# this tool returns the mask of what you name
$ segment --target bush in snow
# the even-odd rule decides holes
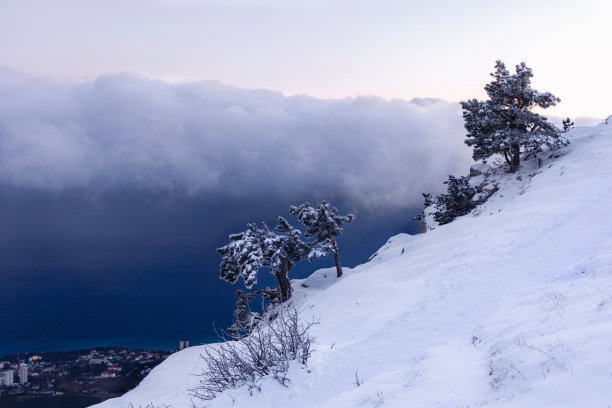
[[[336,238],[342,234],[344,225],[353,221],[355,217],[351,214],[345,215],[339,215],[336,208],[331,206],[326,201],[322,201],[317,207],[313,207],[307,202],[302,204],[298,207],[294,206],[290,206],[289,212],[298,218],[306,228],[305,238],[315,237],[318,250],[323,252],[317,257],[322,257],[326,256],[328,252],[332,252],[334,256],[337,274],[337,278],[342,276],[342,270]]]
[[[452,222],[457,217],[469,213],[477,204],[471,200],[476,193],[476,189],[469,184],[469,178],[462,176],[457,178],[449,174],[449,179],[445,183],[447,186],[447,193],[441,195],[436,198],[436,203],[439,210],[434,215],[435,221],[442,225]]]
[[[485,159],[495,154],[502,154],[513,172],[519,167],[521,148],[526,151],[538,151],[544,146],[554,149],[567,145],[568,141],[562,134],[563,132],[545,118],[531,111],[534,107],[547,108],[555,105],[561,100],[549,92],[543,93],[531,88],[532,70],[523,62],[515,67],[515,74],[510,74],[504,63],[498,60],[495,66],[495,72],[490,75],[495,79],[484,87],[490,99],[482,102],[475,99],[461,102],[467,135],[466,144],[473,147],[473,156],[475,160]],[[569,119],[564,124],[564,130],[568,130],[571,125]]]
[[[201,357],[205,363],[205,367],[200,375],[200,384],[191,390],[191,395],[199,399],[210,400],[223,390],[247,386],[250,392],[261,389],[260,383],[263,377],[270,376],[286,387],[290,381],[287,374],[291,361],[296,360],[305,365],[313,350],[315,343],[314,337],[308,331],[317,321],[307,321],[301,318],[301,312],[292,304],[281,304],[270,311],[268,320],[255,326],[251,334],[238,341],[233,341],[222,334],[224,342],[208,345]]]

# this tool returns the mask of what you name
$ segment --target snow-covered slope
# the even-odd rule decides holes
[[[497,174],[500,190],[471,214],[418,236],[400,235],[391,238],[370,262],[347,271],[344,278],[337,280],[332,270],[320,270],[304,281],[294,281],[296,303],[306,306],[306,316],[320,318],[320,324],[312,328],[318,344],[306,370],[295,362],[290,371],[291,384],[286,389],[271,379],[263,381],[262,391],[249,397],[247,389],[229,390],[208,403],[212,407],[477,407],[612,407],[612,171],[612,124],[573,130],[570,146],[559,152],[560,157],[544,157],[540,168],[536,159],[525,163],[517,174]],[[96,405],[101,408],[170,404],[174,408],[191,407],[187,390],[198,383],[201,347],[194,347],[175,354],[159,366],[134,390],[119,398]],[[364,383],[356,386],[355,373]]]

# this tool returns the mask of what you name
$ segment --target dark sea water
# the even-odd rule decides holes
[[[104,346],[157,349],[175,349],[182,338],[198,343],[216,340],[213,324],[222,329],[231,323],[236,289],[243,288],[241,281],[234,286],[218,278],[219,258],[214,249],[225,244],[229,233],[243,230],[246,222],[265,221],[273,226],[278,215],[282,215],[298,226],[287,212],[289,204],[302,202],[305,198],[292,200],[261,197],[235,199],[212,197],[171,197],[155,194],[54,194],[4,190],[0,196],[0,355],[16,352],[62,350]],[[339,241],[344,266],[353,266],[362,263],[391,236],[400,232],[415,233],[418,227],[411,219],[418,209],[404,209],[400,211],[367,211],[339,202],[338,208],[356,212],[357,221],[347,227]],[[333,265],[332,257],[313,263],[303,262],[292,271],[292,277],[302,277],[319,268]],[[260,285],[274,285],[274,278],[262,269],[260,273]]]

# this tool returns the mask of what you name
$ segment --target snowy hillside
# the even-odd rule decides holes
[[[247,389],[229,390],[210,402],[194,401],[196,406],[227,407],[401,407],[612,407],[612,201],[612,123],[595,127],[575,129],[570,135],[571,145],[558,152],[560,156],[525,162],[518,173],[496,175],[500,190],[472,213],[419,236],[399,235],[390,239],[370,262],[347,271],[342,279],[336,279],[332,269],[319,271],[303,281],[293,281],[295,302],[307,306],[306,317],[320,318],[320,324],[312,328],[318,344],[306,369],[295,362],[289,373],[292,382],[286,389],[271,379],[263,380],[262,391],[249,397]],[[198,383],[201,347],[194,347],[175,354],[151,372],[139,387],[120,398],[104,402],[95,407],[108,408],[167,404],[175,408],[191,407],[187,390]],[[363,383],[356,386],[355,373]]]

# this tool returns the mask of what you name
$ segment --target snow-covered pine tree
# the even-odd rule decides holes
[[[424,199],[424,209],[425,209],[430,206],[434,203],[434,201],[430,193],[422,193],[422,195]],[[414,216],[413,219],[415,221],[420,221],[424,220],[425,215],[423,210],[422,212]]]
[[[261,319],[259,313],[251,311],[250,305],[254,297],[260,293],[258,292],[246,292],[242,290],[238,290],[236,294],[237,295],[236,308],[234,312],[234,322],[228,329],[228,334],[234,339],[239,339],[249,334]]]
[[[445,183],[447,186],[447,193],[437,197],[436,202],[439,209],[434,215],[434,220],[441,225],[452,222],[456,217],[467,214],[475,207],[475,203],[471,200],[476,193],[476,189],[469,184],[469,178],[462,176],[457,178],[449,174],[449,178]]]
[[[420,223],[420,233],[424,233],[427,231],[426,216],[425,212],[428,207],[429,207],[436,202],[435,201],[429,193],[422,193],[424,200],[424,208],[422,212],[417,215],[416,214],[413,218],[414,221],[419,221]]]
[[[279,284],[281,295],[281,301],[285,301],[291,297],[292,291],[289,279],[289,272],[295,263],[308,257],[311,250],[310,245],[301,240],[301,232],[290,225],[283,217],[278,217],[278,224],[275,229],[277,233],[265,240],[264,245],[265,247],[264,252],[269,260],[269,264],[270,272],[276,275]]]
[[[498,60],[495,66],[495,72],[490,75],[495,79],[484,87],[490,99],[485,101],[471,100],[461,102],[467,135],[466,144],[473,147],[473,158],[477,160],[484,159],[498,153],[503,155],[511,170],[514,171],[519,167],[521,150],[536,151],[545,145],[550,149],[556,149],[569,143],[560,130],[544,117],[532,111],[534,107],[547,108],[555,105],[561,100],[549,92],[543,93],[531,88],[532,70],[523,62],[515,67],[515,74],[510,74],[504,63]]]
[[[230,244],[216,250],[222,257],[220,268],[220,278],[234,284],[239,277],[243,278],[245,286],[250,289],[257,281],[257,273],[260,268],[267,267],[272,274],[276,276],[279,286],[281,303],[291,298],[292,291],[289,279],[289,273],[295,262],[308,258],[310,260],[326,256],[325,246],[317,243],[307,243],[301,240],[301,232],[290,225],[283,217],[279,217],[279,224],[275,227],[275,232],[270,230],[264,222],[261,228],[257,228],[255,224],[247,224],[247,231],[230,235]]]
[[[569,132],[574,125],[574,123],[569,117],[562,121],[563,128],[562,132],[564,133]]]
[[[344,225],[353,221],[355,217],[351,214],[345,215],[339,215],[336,208],[331,206],[326,201],[322,201],[316,208],[311,206],[308,202],[301,204],[299,207],[291,205],[289,209],[290,214],[295,215],[306,228],[305,238],[316,237],[314,245],[310,252],[309,259],[315,257],[323,257],[323,253],[332,252],[334,256],[337,274],[338,278],[342,276],[342,270],[336,238],[342,234]]]
[[[227,333],[233,340],[238,340],[251,333],[254,328],[262,318],[260,313],[252,311],[251,306],[252,301],[259,295],[267,302],[266,307],[270,305],[281,303],[281,292],[279,287],[273,288],[266,287],[265,289],[261,289],[251,292],[247,292],[239,289],[236,294],[237,298],[236,304],[236,308],[233,314],[234,318],[232,325],[228,328]],[[262,302],[262,312],[266,312],[263,308],[264,304]]]
[[[243,278],[245,287],[250,289],[257,281],[257,273],[259,269],[267,265],[269,261],[266,257],[264,250],[264,241],[274,235],[264,223],[261,228],[257,228],[256,224],[247,224],[247,231],[229,235],[230,243],[227,245],[216,250],[223,257],[220,266],[220,278],[231,283],[236,283],[241,276]]]

